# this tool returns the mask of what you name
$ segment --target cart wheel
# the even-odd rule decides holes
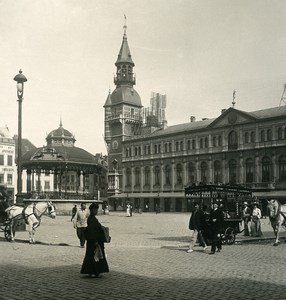
[[[234,231],[233,228],[229,227],[226,230],[224,236],[225,234],[225,240],[226,244],[230,245],[234,244],[236,236]]]
[[[7,224],[4,229],[4,236],[7,241],[11,241],[11,237],[12,239],[11,235],[10,224]]]

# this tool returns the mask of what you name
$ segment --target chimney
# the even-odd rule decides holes
[[[191,116],[190,118],[190,122],[195,122],[196,121],[196,117],[195,116]]]
[[[224,109],[221,109],[221,114],[222,114],[226,111],[225,107]]]

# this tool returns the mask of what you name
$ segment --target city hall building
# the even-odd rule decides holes
[[[273,107],[249,112],[236,109],[234,105],[226,110],[222,110],[220,115],[212,119],[196,120],[195,116],[191,116],[189,123],[175,125],[168,127],[164,112],[166,105],[166,97],[156,93],[152,96],[150,108],[144,109],[139,95],[134,88],[136,82],[133,70],[134,66],[127,40],[125,25],[122,44],[115,65],[117,69],[114,81],[116,87],[113,92],[109,93],[104,106],[105,112],[105,140],[108,147],[108,156],[109,204],[111,209],[125,209],[127,201],[131,203],[134,209],[146,211],[154,211],[155,207],[160,207],[161,211],[173,211],[182,212],[191,210],[185,197],[184,188],[190,185],[202,183],[227,184],[237,184],[252,188],[257,199],[268,199],[275,198],[286,202],[286,106]]]

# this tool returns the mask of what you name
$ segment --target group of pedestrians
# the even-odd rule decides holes
[[[189,228],[191,231],[191,240],[189,248],[186,252],[191,253],[194,251],[194,246],[197,241],[199,242],[200,246],[202,246],[204,251],[208,250],[207,240],[209,241],[211,246],[211,250],[209,254],[215,254],[216,251],[219,252],[222,250],[222,245],[220,236],[221,228],[223,224],[224,217],[223,212],[219,207],[218,203],[215,202],[213,205],[213,209],[211,210],[208,219],[208,223],[207,220],[206,210],[201,210],[198,203],[194,203],[194,209],[192,212],[189,222]]]
[[[258,237],[262,236],[261,226],[261,222],[260,220],[262,216],[261,211],[256,202],[252,204],[252,210],[251,208],[247,202],[244,202],[244,207],[242,211],[242,217],[244,224],[244,235],[247,236]]]
[[[194,251],[194,245],[198,242],[200,246],[202,246],[204,251],[208,250],[208,245],[212,246],[209,254],[214,254],[221,251],[222,249],[221,232],[223,232],[223,226],[224,218],[228,216],[223,212],[223,211],[218,202],[214,202],[211,210],[208,215],[205,205],[202,211],[200,208],[199,203],[195,202],[194,205],[194,209],[191,214],[189,222],[189,228],[191,232],[191,239],[188,251],[186,252],[191,253]],[[247,202],[244,202],[244,206],[242,210],[242,217],[244,228],[244,235],[247,236],[258,237],[262,236],[261,225],[260,220],[262,216],[261,211],[256,202],[253,203],[251,207]]]
[[[105,254],[104,245],[106,241],[106,236],[104,232],[103,228],[96,217],[99,208],[98,204],[93,203],[89,206],[89,210],[86,209],[86,204],[82,203],[80,209],[78,210],[74,207],[72,211],[72,220],[78,238],[80,243],[80,247],[84,248],[86,242],[86,250],[82,266],[79,274],[85,274],[91,277],[99,278],[101,273],[109,272],[109,269]]]

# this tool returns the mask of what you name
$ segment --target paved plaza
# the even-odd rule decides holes
[[[110,215],[103,215],[98,217],[101,223],[109,227],[112,238],[111,243],[106,245],[106,250],[110,271],[101,278],[82,278],[79,273],[85,250],[80,247],[69,216],[59,216],[54,220],[44,216],[40,227],[36,231],[36,245],[28,245],[28,232],[16,232],[16,242],[10,243],[4,239],[4,233],[0,238],[0,264],[1,268],[0,281],[0,300],[53,299],[158,299],[276,299],[282,299],[286,294],[286,244],[283,239],[279,247],[273,247],[273,236],[268,219],[262,219],[263,239],[251,239],[247,241],[238,234],[236,244],[229,246],[224,246],[222,252],[215,255],[209,255],[199,247],[192,253],[186,253],[189,242],[189,233],[188,226],[189,214],[185,213],[152,213],[134,214],[129,218],[122,212],[111,212]],[[286,236],[284,229],[281,236]]]

